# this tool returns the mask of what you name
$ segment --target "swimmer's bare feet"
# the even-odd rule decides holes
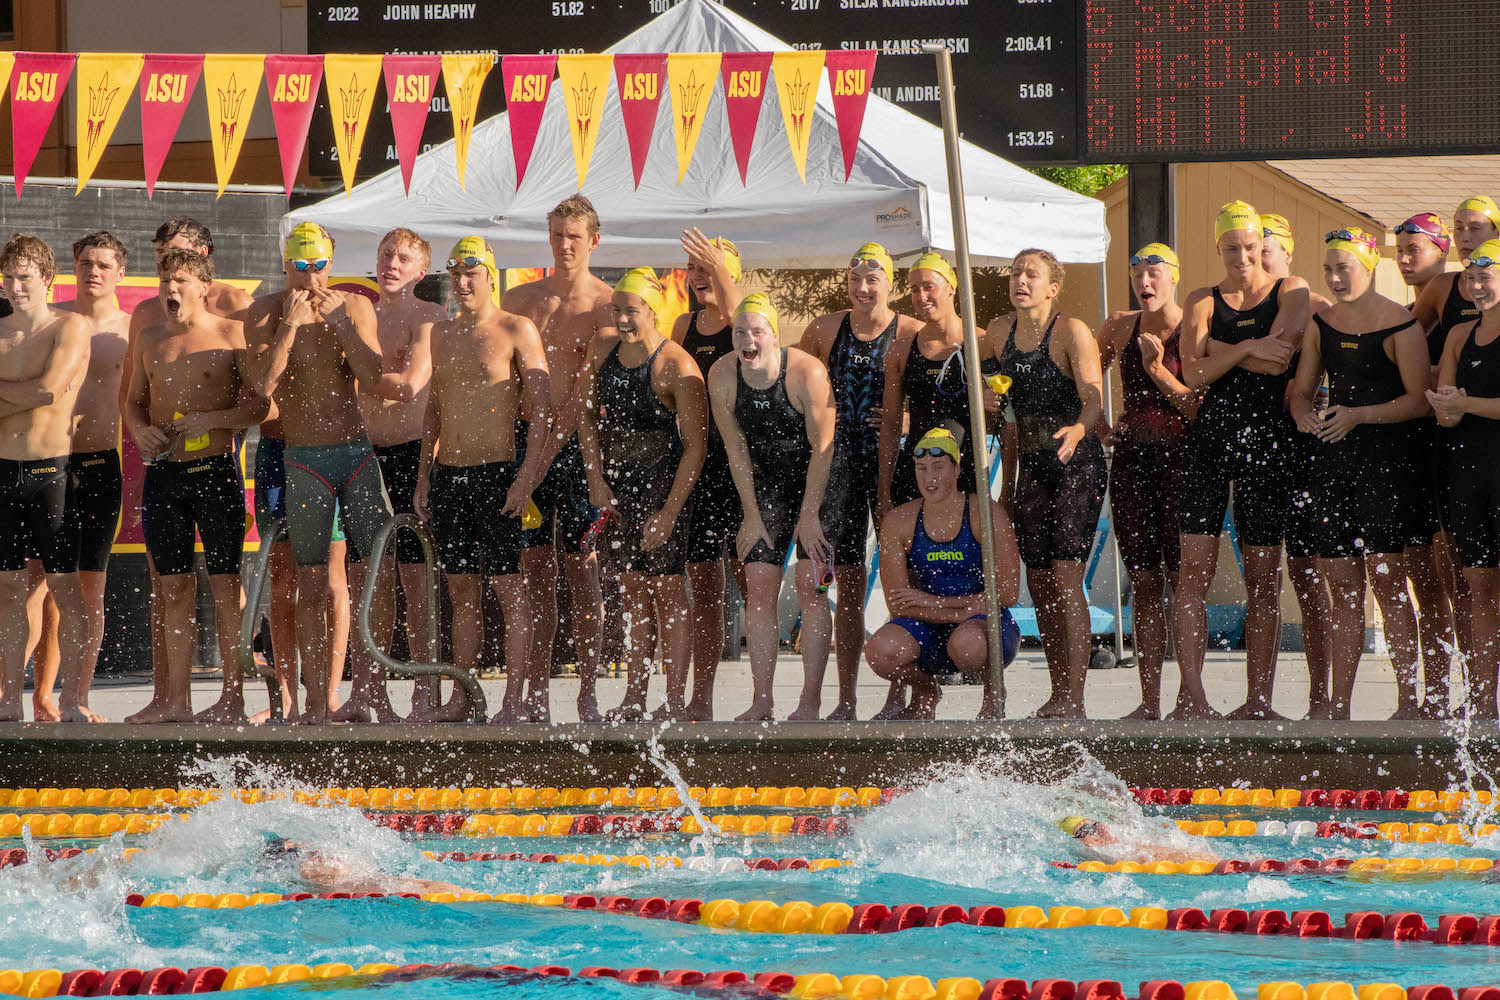
[[[580,697],[577,703],[577,711],[580,723],[599,723],[604,721],[604,717],[599,711],[596,699]]]
[[[1224,718],[1235,721],[1258,720],[1286,721],[1285,717],[1273,711],[1267,703],[1258,701],[1254,702],[1248,701],[1243,705],[1226,714]]]
[[[326,710],[315,713],[309,708],[300,715],[297,719],[293,720],[296,725],[324,725],[333,722]]]
[[[56,722],[63,721],[57,705],[51,698],[44,698],[34,697],[32,702],[33,708],[33,720],[37,722]]]
[[[606,721],[613,722],[639,722],[647,720],[647,713],[643,703],[625,703],[605,714]]]
[[[541,696],[532,696],[522,702],[519,708],[517,721],[523,722],[549,724],[551,720],[549,702]]]
[[[712,703],[702,702],[694,699],[688,702],[680,721],[695,722],[706,722],[713,721]]]
[[[1224,718],[1205,701],[1190,699],[1179,697],[1173,711],[1166,716],[1166,721],[1195,721],[1220,719]]]
[[[841,721],[857,721],[856,705],[851,702],[840,702],[828,716],[824,717],[824,721],[836,722]]]
[[[1307,716],[1307,719],[1311,721],[1331,721],[1333,718],[1333,711],[1331,703],[1327,702],[1318,702],[1310,705]]]
[[[71,704],[64,702],[59,711],[60,717],[59,721],[71,723],[81,722],[86,723],[101,723],[107,721],[104,717],[93,711],[86,704],[76,703]]]
[[[220,724],[231,725],[248,723],[242,699],[235,699],[225,695],[211,707],[200,712],[194,717],[194,721],[201,723]]]
[[[878,712],[872,717],[871,721],[892,721],[898,719],[905,710],[906,705],[903,699],[900,687],[893,685],[886,702]]]
[[[935,686],[932,694],[924,694],[917,690],[913,690],[913,696],[910,704],[895,717],[901,721],[931,721],[935,719],[936,706],[942,698],[941,688]]]
[[[372,711],[365,703],[362,697],[353,696],[329,716],[332,721],[338,723],[362,723],[367,724],[372,721]]]
[[[749,709],[735,718],[735,722],[766,722],[773,721],[774,717],[773,711],[774,705],[767,699],[763,702],[753,702]]]
[[[1439,697],[1427,697],[1422,704],[1422,718],[1433,719],[1447,719],[1451,713],[1446,695]]]
[[[414,714],[408,717],[407,722],[444,723],[463,723],[471,721],[472,708],[469,698],[461,688],[456,687],[450,699],[445,703],[419,717]],[[505,721],[514,721],[513,717]]]
[[[1152,707],[1143,702],[1139,707],[1129,714],[1123,717],[1126,720],[1134,720],[1157,721],[1161,719],[1159,708]]]
[[[1424,711],[1422,706],[1416,704],[1398,705],[1396,711],[1389,717],[1387,721],[1409,721],[1425,719],[1431,717]]]
[[[1083,707],[1065,696],[1055,695],[1036,711],[1035,717],[1040,719],[1055,718],[1084,718]]]
[[[24,721],[24,714],[21,706],[18,702],[14,704],[0,706],[0,722],[20,722]]]
[[[804,700],[787,716],[786,721],[793,722],[814,722],[819,721],[821,714],[821,701],[809,702]]]
[[[1001,721],[1003,716],[992,695],[987,690],[983,697],[981,706],[975,721]]]
[[[128,724],[146,724],[183,723],[195,721],[190,707],[167,705],[153,701],[140,711],[122,720]]]

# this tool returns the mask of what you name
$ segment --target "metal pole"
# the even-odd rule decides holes
[[[246,678],[258,676],[258,666],[255,661],[253,648],[255,636],[258,630],[263,596],[269,574],[269,564],[274,546],[286,531],[285,519],[276,519],[263,528],[253,564],[254,569],[245,584],[246,602],[242,613],[239,649],[239,666],[242,686]],[[266,678],[269,698],[269,721],[275,723],[284,722],[284,715],[279,683],[273,663]],[[297,671],[297,651],[295,647],[289,654],[282,650],[279,655],[290,656],[290,672],[295,679]],[[224,670],[232,669],[229,664],[224,664]]]
[[[1123,633],[1121,563],[1118,545],[1118,526],[1111,515],[1110,524],[1111,529],[1109,549],[1112,565],[1112,589],[1114,620],[1114,649],[1117,667],[1123,662]],[[1099,293],[1100,297],[1099,322],[1101,329],[1108,316],[1106,271],[1108,262],[1101,260],[1099,272]],[[1102,380],[1104,420],[1109,421],[1112,417],[1110,373],[1105,370]],[[1112,466],[1113,458],[1113,446],[1106,449],[1107,467]],[[1107,478],[1105,503],[1107,511],[1110,499]]]
[[[965,363],[970,410],[970,447],[974,456],[976,484],[984,501],[979,506],[984,568],[988,642],[988,677],[999,717],[1004,719],[1005,703],[1000,607],[995,583],[997,572],[993,548],[994,530],[991,498],[986,426],[969,252],[953,78],[949,51],[943,45],[924,45],[924,51],[935,56],[937,65],[958,281],[958,307],[963,326]]]

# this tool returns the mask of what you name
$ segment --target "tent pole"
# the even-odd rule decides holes
[[[1123,632],[1121,562],[1118,544],[1118,527],[1111,516],[1109,550],[1112,566],[1112,587],[1114,622],[1114,650],[1117,666],[1123,661]],[[1106,273],[1108,261],[1101,261],[1099,271],[1099,329],[1107,320],[1108,314]],[[1112,419],[1111,388],[1109,373],[1104,371],[1102,381],[1104,418],[1107,422]],[[1113,446],[1105,450],[1111,467],[1113,462]],[[1110,501],[1107,481],[1106,486],[1106,504]]]
[[[964,335],[964,355],[970,411],[970,445],[974,458],[976,485],[984,502],[979,503],[979,517],[983,554],[988,643],[988,678],[1000,719],[1005,715],[1005,696],[1000,608],[996,586],[997,569],[994,554],[993,506],[991,501],[986,425],[969,251],[958,131],[950,53],[944,45],[925,45],[924,51],[935,56],[938,74],[958,280],[959,309]]]

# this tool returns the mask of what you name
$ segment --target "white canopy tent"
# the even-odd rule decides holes
[[[664,94],[640,188],[636,189],[613,81],[583,191],[600,211],[605,237],[591,259],[597,267],[680,264],[679,233],[691,225],[735,239],[748,266],[841,267],[861,243],[878,239],[899,256],[954,247],[942,131],[878,96],[870,96],[854,168],[847,181],[826,77],[820,89],[803,183],[796,170],[773,93],[766,96],[744,185],[740,182],[721,94],[716,93],[690,167],[679,185],[669,98]],[[517,191],[508,116],[502,113],[474,127],[464,189],[458,184],[451,141],[418,155],[408,197],[397,168],[282,218],[283,237],[298,221],[315,220],[336,236],[341,261],[373,263],[378,239],[393,226],[409,226],[433,242],[437,267],[446,248],[463,235],[480,234],[491,242],[501,266],[540,266],[550,261],[545,216],[552,206],[578,189],[561,88],[554,86],[524,181]],[[975,266],[1004,263],[1025,246],[1043,246],[1072,264],[1103,262],[1108,242],[1103,203],[1068,191],[965,141],[962,152],[971,258]],[[790,47],[712,0],[684,0],[611,48],[610,52],[773,51]],[[500,86],[498,65],[486,85]]]

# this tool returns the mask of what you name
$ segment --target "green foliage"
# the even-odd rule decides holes
[[[1041,167],[1031,168],[1032,172],[1047,180],[1081,194],[1091,196],[1121,177],[1125,176],[1127,168],[1121,164],[1102,164],[1098,165],[1059,167]]]

